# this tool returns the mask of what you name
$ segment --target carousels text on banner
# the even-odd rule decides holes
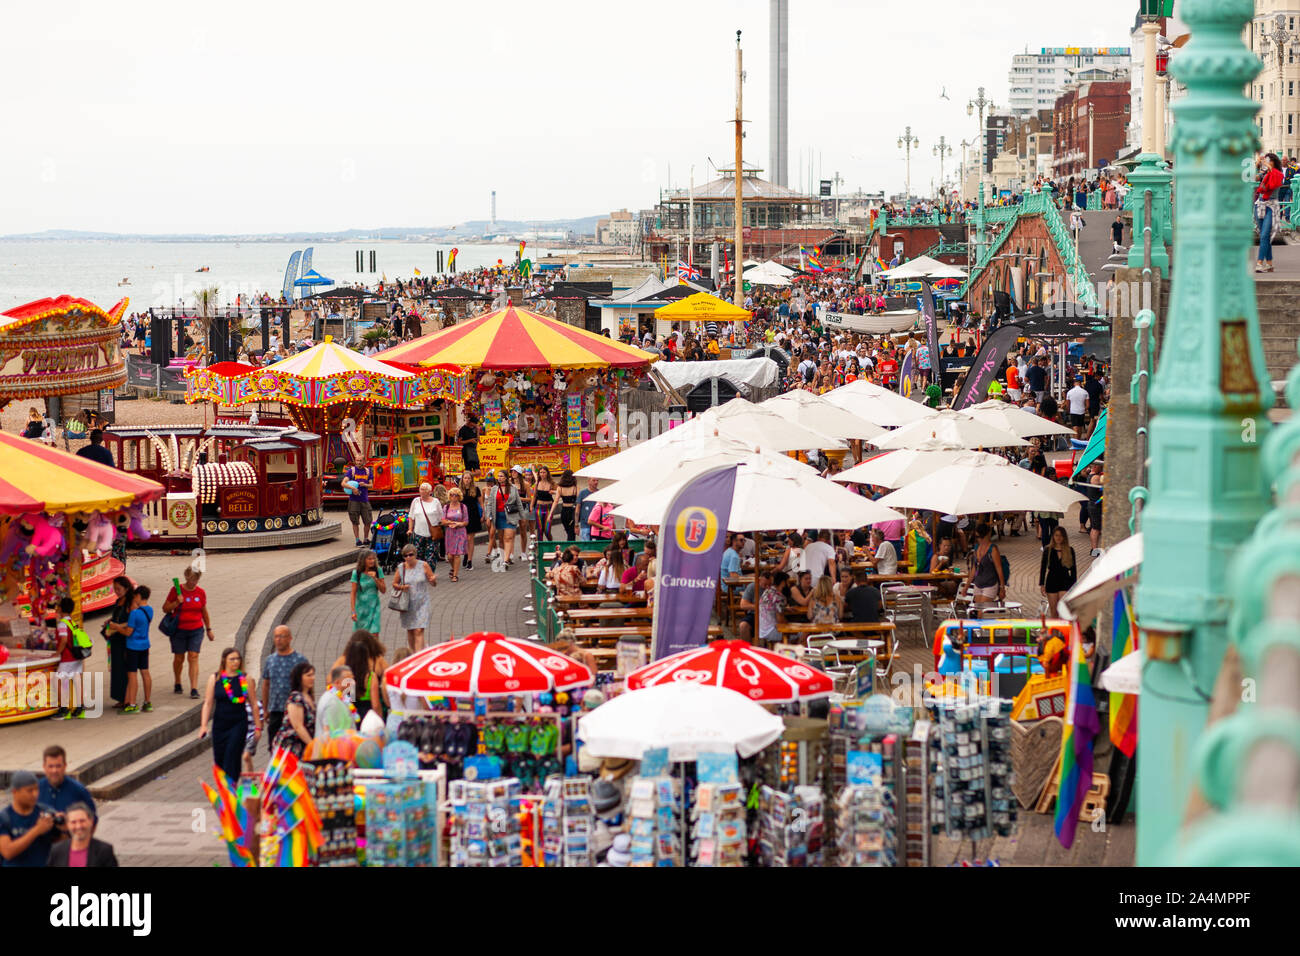
[[[658,575],[655,583],[653,633],[653,658],[657,660],[680,651],[702,646],[707,642],[709,620],[714,601],[726,539],[737,466],[728,466],[706,472],[688,482],[674,496],[665,515],[659,542]]]

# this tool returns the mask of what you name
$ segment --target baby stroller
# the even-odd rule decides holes
[[[377,515],[372,523],[371,536],[372,549],[377,553],[380,567],[386,574],[393,572],[401,559],[401,551],[406,542],[406,513],[399,511],[395,512],[389,511]]]

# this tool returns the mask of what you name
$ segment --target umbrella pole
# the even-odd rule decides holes
[[[751,635],[751,646],[761,646],[759,639],[759,610],[762,593],[760,582],[762,563],[763,533],[759,531],[755,531],[755,562],[754,603],[755,607],[754,618],[754,625]]]

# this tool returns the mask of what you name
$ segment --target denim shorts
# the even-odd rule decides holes
[[[177,629],[175,635],[169,638],[172,654],[198,653],[201,649],[205,633],[205,629],[201,627],[194,629]]]

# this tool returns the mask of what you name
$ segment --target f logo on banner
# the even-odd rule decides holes
[[[710,509],[692,506],[682,510],[676,523],[676,543],[683,552],[697,554],[707,552],[713,545],[718,535],[718,520],[716,514]]]

